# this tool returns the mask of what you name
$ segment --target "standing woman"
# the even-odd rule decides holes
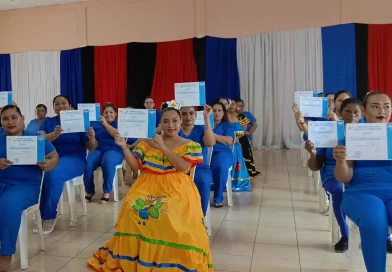
[[[347,251],[348,247],[349,230],[345,219],[345,215],[342,208],[343,190],[344,192],[343,184],[337,181],[334,175],[334,170],[336,163],[335,159],[333,157],[333,148],[315,148],[313,143],[308,140],[305,144],[305,149],[310,153],[310,157],[307,163],[311,171],[320,171],[323,188],[332,196],[333,210],[338,224],[340,228],[341,238],[338,243],[334,247],[336,252],[343,253]],[[348,98],[341,105],[341,117],[345,124],[350,123],[357,123],[361,118],[361,110],[362,102],[357,99]]]
[[[227,113],[228,121],[233,124],[234,129],[235,133],[234,137],[233,154],[233,166],[231,174],[232,180],[232,190],[235,192],[247,192],[251,191],[250,177],[247,170],[247,166],[244,160],[242,148],[241,144],[239,143],[239,139],[244,138],[248,141],[243,128],[238,121],[237,106],[235,101],[231,99],[228,109]]]
[[[89,152],[87,158],[87,162],[84,174],[84,181],[86,192],[86,199],[89,203],[95,193],[94,176],[94,172],[98,167],[102,167],[103,179],[103,194],[100,200],[101,205],[109,202],[109,197],[112,190],[114,178],[116,174],[116,166],[122,164],[123,160],[123,153],[120,147],[115,144],[114,139],[117,132],[117,120],[115,120],[117,115],[117,109],[113,104],[109,103],[103,107],[103,115],[100,119],[100,122],[93,122],[92,126],[95,132],[95,136],[98,143],[97,149]]]
[[[367,271],[376,272],[384,272],[386,268],[386,254],[387,248],[391,249],[391,241],[388,235],[388,225],[392,225],[392,161],[388,160],[370,161],[363,160],[353,161],[346,161],[346,146],[338,146],[333,150],[333,155],[336,161],[335,174],[336,179],[346,185],[346,189],[343,195],[343,209],[347,216],[359,227],[361,238],[361,245],[364,259]],[[391,116],[391,99],[385,93],[377,92],[372,92],[365,97],[362,110],[364,116],[367,123],[387,123]]]
[[[40,104],[36,106],[36,111],[35,111],[37,118],[30,121],[28,125],[27,126],[26,130],[31,132],[38,133],[39,127],[46,117],[47,113],[47,108],[44,104]]]
[[[195,107],[181,107],[181,118],[182,122],[179,134],[182,138],[188,139],[197,143],[202,147],[203,163],[197,165],[195,170],[194,181],[201,197],[201,204],[204,216],[206,214],[210,201],[210,197],[211,185],[213,181],[212,175],[207,156],[208,156],[208,147],[214,146],[216,142],[215,136],[210,121],[210,115],[212,114],[212,110],[210,106],[206,105],[205,104],[203,113],[204,119],[204,125],[196,125],[194,124],[197,117]]]
[[[141,271],[145,272],[184,271],[213,272],[212,261],[207,233],[204,223],[204,217],[200,205],[200,197],[194,182],[188,174],[191,168],[203,162],[201,145],[178,136],[181,128],[181,114],[176,104],[172,104],[167,108],[163,110],[161,123],[163,136],[156,134],[152,140],[141,140],[132,152],[127,148],[125,140],[119,137],[115,141],[123,150],[125,159],[134,172],[142,169],[141,174],[124,199],[122,208],[116,224],[114,236],[94,253],[94,257],[88,260],[89,267],[97,271]]]
[[[44,120],[40,126],[39,133],[45,136],[47,140],[51,141],[55,147],[60,157],[58,167],[54,169],[45,175],[42,191],[40,207],[42,219],[43,233],[48,234],[52,232],[55,226],[57,218],[57,206],[62,194],[64,183],[70,179],[83,175],[86,162],[86,153],[87,149],[91,151],[95,149],[98,145],[95,136],[94,130],[90,127],[87,133],[63,133],[60,120],[60,111],[66,111],[71,110],[71,106],[67,97],[58,94],[53,100],[53,104],[56,117],[49,117]]]
[[[57,166],[59,157],[54,147],[49,141],[45,140],[45,161],[36,165],[13,165],[12,161],[7,160],[6,156],[7,145],[6,140],[7,136],[34,136],[38,134],[24,131],[24,119],[19,108],[14,105],[7,105],[1,109],[1,122],[5,131],[0,137],[0,214],[1,218],[0,229],[0,272],[5,272],[9,270],[12,255],[15,254],[17,239],[21,221],[22,211],[37,203],[38,201],[42,171],[49,171]]]
[[[220,102],[214,102],[212,106],[214,118],[214,130],[216,141],[213,152],[211,162],[211,168],[213,176],[214,184],[214,206],[218,208],[223,207],[223,192],[225,188],[227,182],[228,176],[228,170],[233,164],[233,155],[231,146],[233,143],[233,138],[235,134],[233,125],[227,120],[226,109],[224,105]]]

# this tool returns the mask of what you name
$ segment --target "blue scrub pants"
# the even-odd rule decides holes
[[[0,255],[5,256],[10,256],[16,253],[16,244],[21,221],[22,212],[27,208],[37,203],[39,194],[40,187],[39,182],[37,185],[27,184],[22,181],[18,184],[13,184],[2,181],[0,181],[0,214],[1,218],[0,229]]]
[[[326,191],[332,196],[333,210],[338,224],[340,228],[340,230],[342,237],[344,237],[348,238],[349,232],[348,226],[345,220],[345,214],[342,207],[343,191],[343,184],[339,182],[334,179],[328,179],[327,181],[323,182],[323,186]]]
[[[206,216],[206,214],[208,207],[210,198],[210,194],[211,184],[213,181],[212,176],[211,169],[207,167],[196,167],[196,173],[195,171],[194,181],[197,188],[199,192],[201,199],[201,204],[204,216]]]
[[[116,173],[115,166],[122,164],[123,160],[123,154],[117,151],[112,150],[102,151],[98,150],[94,150],[88,154],[86,167],[84,173],[84,181],[86,193],[90,194],[95,192],[94,176],[94,172],[98,167],[102,167],[103,177],[103,192],[106,194],[110,194],[112,191],[114,178]]]
[[[363,255],[367,271],[372,272],[386,272],[386,241],[388,237],[388,225],[392,225],[392,190],[385,189],[387,190],[375,190],[372,192],[356,191],[358,192],[345,191],[343,199],[343,210],[347,215],[360,229],[361,242]]]
[[[223,203],[223,191],[226,186],[228,175],[228,170],[233,164],[233,155],[231,149],[226,149],[222,150],[214,151],[211,159],[211,163],[210,165],[213,176],[214,186],[214,203],[219,203],[219,204]]]
[[[75,156],[61,156],[59,160],[58,166],[50,171],[45,173],[44,182],[41,195],[40,209],[41,213],[41,218],[44,220],[51,220],[56,218],[57,214],[57,206],[63,191],[63,187],[65,182],[69,180],[82,175],[84,171],[86,162],[85,160]]]

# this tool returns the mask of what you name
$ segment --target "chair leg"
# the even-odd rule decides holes
[[[231,172],[231,168],[228,172],[228,178],[227,182],[226,187],[228,202],[228,206],[231,207],[233,206],[233,202],[232,189],[232,185]]]
[[[64,204],[63,195],[64,195],[63,192],[60,198],[58,208],[59,212],[58,213],[59,215],[63,215],[64,213]]]
[[[85,189],[84,185],[82,183],[80,186],[79,184],[80,192],[80,197],[82,205],[83,211],[83,215],[86,216],[87,216],[87,205],[85,197],[86,196]]]
[[[347,253],[348,259],[348,272],[354,272],[356,271],[357,263],[357,258],[359,250],[360,237],[359,228],[356,226],[352,226],[350,229],[350,237],[349,241],[348,254]]]
[[[40,236],[40,245],[41,251],[44,251],[45,250],[44,243],[43,235],[42,224],[37,224],[38,229],[38,233]],[[37,218],[38,222],[41,222],[41,217],[40,210],[38,210],[34,212],[35,217]]]
[[[319,210],[320,212],[324,212],[324,207],[326,195],[326,193],[323,187],[320,187],[319,194]]]
[[[21,268],[22,269],[28,269],[28,229],[27,216],[27,212],[23,211],[21,219],[21,223],[19,231],[20,254]],[[41,228],[42,230],[42,226],[41,224]],[[40,224],[37,225],[40,226]]]
[[[206,221],[207,229],[208,236],[211,237],[212,235],[212,229],[211,216],[211,212],[210,205],[208,205],[206,216],[206,220],[204,221]]]
[[[65,183],[66,184],[68,196],[70,213],[70,225],[71,227],[75,227],[76,225],[77,216],[76,215],[76,206],[75,191],[73,179]]]
[[[116,171],[113,182],[113,191],[114,201],[117,202],[118,202],[119,198],[119,187],[118,189],[119,185],[119,177],[117,169]]]

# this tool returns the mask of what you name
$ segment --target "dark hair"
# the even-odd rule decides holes
[[[335,102],[337,100],[340,95],[345,94],[346,94],[351,98],[352,96],[350,92],[346,90],[339,90],[339,91],[335,93],[334,98]]]
[[[150,99],[152,99],[154,102],[154,98],[151,96],[146,96],[144,99],[144,103],[145,101],[145,100]]]
[[[363,104],[362,101],[356,98],[348,98],[344,100],[341,105],[341,112],[342,112],[344,108],[350,104],[354,104],[359,106],[360,108]]]
[[[36,107],[37,110],[39,108],[42,107],[46,110],[44,111],[47,111],[47,109],[46,105],[42,104],[38,104]]]
[[[69,97],[67,97],[63,95],[58,95],[54,97],[52,105],[53,104],[54,104],[56,99],[58,98],[62,98],[66,99],[69,104],[70,104],[70,102],[68,98]]]
[[[112,108],[116,113],[117,111],[117,109],[115,105],[109,102],[103,107],[103,111],[107,110],[105,109],[109,107]]]
[[[326,93],[326,95],[325,93],[323,97],[328,97],[328,95],[336,95],[332,93]],[[336,100],[335,97],[334,100]]]
[[[21,117],[22,115],[20,108],[18,106],[10,104],[11,105],[7,105],[2,108],[0,113],[0,117],[6,110],[12,109],[15,109],[16,113],[17,112]]]
[[[222,120],[222,122],[227,122],[228,120],[227,115],[227,111],[223,103],[219,102],[220,101],[216,101],[211,104],[211,108],[215,105],[220,105],[222,108],[224,114]]]
[[[241,103],[245,104],[244,101],[245,100],[239,99],[234,100],[237,102],[241,102]]]
[[[376,95],[384,95],[388,97],[389,98],[390,98],[387,94],[379,91],[374,91],[367,93],[364,98],[363,101],[363,105],[366,109],[366,107],[369,101],[369,98]]]
[[[174,111],[172,110],[176,111],[176,112],[181,118],[181,114],[180,110],[177,109],[173,107],[168,107],[168,104],[166,103],[165,102],[162,106],[162,115],[163,117],[163,113],[170,111]]]

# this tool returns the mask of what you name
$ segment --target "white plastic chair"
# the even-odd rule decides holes
[[[350,236],[349,241],[348,252],[347,257],[348,255],[348,272],[354,272],[356,271],[357,263],[357,259],[359,248],[360,240],[360,236],[359,227],[351,220],[347,217],[347,219],[346,220],[349,226],[349,230]],[[389,226],[389,233],[392,233],[392,226]]]
[[[334,213],[333,206],[333,201],[332,197],[331,197],[329,205],[329,227],[331,231],[332,239],[331,238],[333,246],[334,245],[339,241],[340,235],[340,231],[339,226],[337,222],[336,217]]]
[[[83,211],[83,215],[86,216],[87,214],[87,207],[85,197],[85,190],[83,178],[83,175],[74,178],[65,182],[65,186],[67,191],[69,204],[70,216],[70,226],[72,227],[76,226],[77,217],[76,212],[75,187],[79,186],[80,190],[80,198],[82,203]],[[63,199],[63,193],[62,195],[59,202],[59,214],[64,214]]]
[[[210,203],[207,208],[206,216],[205,219],[205,223],[207,227],[207,230],[208,236],[211,236],[212,234],[211,214]],[[210,166],[213,151],[213,147],[209,147],[208,149],[207,160],[208,165]]]
[[[305,132],[301,131],[301,159],[303,167],[306,167],[307,165],[308,152],[305,149],[305,141],[303,139],[304,133]]]
[[[121,181],[121,193],[124,193],[125,188],[124,183],[125,183],[123,177],[120,181],[119,178],[118,170],[123,169],[123,163],[120,164],[115,166],[115,175],[113,181],[113,192],[114,200],[115,202],[119,201],[119,193],[118,188]],[[100,167],[99,166],[96,170],[97,173],[101,172],[102,173],[102,168]],[[103,179],[103,175],[102,174],[102,179]],[[122,176],[122,173],[121,174]]]
[[[43,170],[41,179],[40,190],[37,204],[33,205],[26,209],[22,213],[21,220],[21,224],[19,230],[18,237],[19,235],[20,258],[21,262],[21,269],[28,269],[28,215],[32,213],[34,216],[37,223],[38,231],[40,238],[39,243],[40,241],[40,247],[43,252],[44,248],[44,245],[42,225],[41,222],[40,203],[42,188],[43,181],[45,172]]]

